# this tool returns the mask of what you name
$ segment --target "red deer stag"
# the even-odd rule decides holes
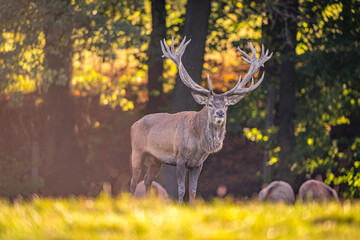
[[[150,114],[145,116],[133,124],[131,128],[132,162],[132,177],[130,187],[131,194],[133,194],[140,177],[142,171],[145,166],[149,166],[144,178],[146,189],[149,189],[153,180],[158,174],[163,164],[175,165],[178,185],[178,199],[181,204],[185,193],[185,183],[186,171],[189,170],[189,200],[192,205],[195,199],[197,187],[197,181],[203,165],[209,154],[219,151],[222,147],[225,134],[226,113],[229,105],[233,105],[240,101],[247,93],[257,88],[261,83],[264,77],[264,72],[258,82],[254,84],[253,75],[270,59],[272,55],[262,47],[262,52],[259,60],[256,55],[256,51],[252,44],[248,43],[252,53],[251,57],[239,48],[237,49],[246,57],[242,57],[250,66],[247,74],[242,81],[240,76],[239,80],[234,88],[222,94],[217,94],[213,92],[209,77],[208,78],[209,90],[205,89],[192,80],[181,61],[182,56],[190,40],[186,42],[185,36],[175,52],[173,38],[171,44],[171,48],[167,45],[165,39],[161,43],[162,52],[164,57],[171,59],[178,67],[180,78],[184,84],[192,90],[192,95],[196,102],[204,106],[200,112],[186,111],[173,114],[163,113]],[[252,79],[250,86],[246,88],[245,86],[250,80]]]

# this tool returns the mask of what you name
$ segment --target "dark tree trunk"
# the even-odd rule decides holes
[[[189,74],[195,82],[200,83],[201,81],[204,59],[206,38],[208,31],[208,21],[211,9],[211,0],[188,0],[186,10],[184,32],[184,36],[185,36],[192,41],[188,46],[183,56],[182,61]],[[172,102],[172,107],[171,109],[173,113],[182,111],[197,110],[198,106],[193,99],[189,88],[184,85],[178,76],[174,90],[174,96]]]
[[[282,1],[283,7],[283,15],[281,15],[283,22],[283,28],[281,33],[282,39],[282,60],[280,76],[280,95],[279,110],[278,114],[279,118],[279,131],[278,135],[280,150],[278,176],[279,177],[292,183],[294,179],[294,175],[290,170],[290,165],[291,155],[293,154],[295,145],[294,126],[293,120],[294,116],[295,100],[295,81],[296,79],[294,58],[295,54],[297,26],[298,6],[298,0],[288,0],[286,1]]]
[[[191,42],[188,46],[182,58],[182,61],[189,74],[195,82],[200,83],[201,80],[204,58],[206,37],[208,32],[208,21],[211,10],[211,0],[188,0],[186,8],[184,31],[184,36],[191,40]],[[198,106],[193,99],[189,88],[184,85],[178,76],[174,90],[174,96],[172,102],[171,111],[174,113],[182,111],[197,110]],[[164,165],[159,181],[160,181],[171,197],[176,198],[177,196],[177,184],[175,167]]]
[[[266,63],[265,67],[266,75],[266,80],[268,92],[267,101],[267,112],[265,126],[265,130],[267,130],[274,126],[274,113],[276,96],[277,92],[275,86],[279,78],[279,68],[277,67],[279,64],[278,59],[273,57],[270,61]],[[280,50],[280,26],[275,25],[276,21],[271,13],[271,7],[267,11],[266,22],[265,20],[262,26],[262,41],[266,48],[273,52],[275,56]],[[268,165],[269,158],[269,154],[265,152],[263,160],[263,182],[267,183],[271,182],[274,172],[273,174],[274,169]],[[265,151],[269,150],[270,145],[265,145]]]
[[[151,3],[152,25],[152,29],[151,38],[148,50],[148,92],[149,100],[147,104],[147,113],[152,113],[157,112],[161,109],[162,105],[162,98],[161,100],[163,90],[162,86],[163,60],[160,45],[160,41],[166,37],[166,19],[165,0],[152,0]]]
[[[265,125],[265,130],[269,130],[273,126],[274,122],[274,116],[273,111],[275,108],[275,102],[276,92],[275,87],[271,84],[269,84],[268,87],[267,106],[267,113]],[[270,182],[272,176],[271,175],[271,169],[268,163],[270,159],[269,158],[269,154],[265,152],[263,160],[263,182]],[[270,150],[268,146],[266,146],[266,150]]]
[[[53,2],[47,2],[45,7],[52,14],[45,19],[48,21],[44,30],[46,43],[44,49],[45,54],[44,63],[46,70],[44,75],[45,81],[49,81],[50,85],[44,97],[45,112],[47,121],[44,127],[44,137],[45,141],[42,144],[45,154],[45,162],[41,165],[42,174],[45,180],[45,186],[43,190],[44,194],[57,195],[77,194],[83,192],[83,181],[84,172],[83,157],[76,138],[75,129],[76,121],[74,100],[70,92],[70,83],[72,76],[72,66],[73,44],[71,37],[72,31],[72,25],[70,11],[70,1],[64,1],[59,9],[59,4],[53,4]]]

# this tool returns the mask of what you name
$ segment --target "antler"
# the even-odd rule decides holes
[[[253,47],[252,43],[249,42],[248,44],[252,52],[252,58],[238,47],[238,50],[243,54],[242,59],[251,65],[250,66],[250,67],[247,74],[243,80],[241,80],[241,75],[235,87],[225,93],[225,95],[244,95],[249,92],[252,91],[258,87],[261,83],[264,77],[265,71],[263,73],[261,77],[255,85],[253,75],[258,71],[260,67],[263,67],[265,62],[269,60],[271,58],[273,53],[272,52],[269,56],[269,50],[264,51],[264,45],[262,45],[261,55],[259,59],[257,59],[256,52],[255,48]],[[247,88],[242,88],[250,81],[248,80],[252,79],[251,85]]]
[[[160,41],[161,47],[163,53],[162,57],[166,57],[172,60],[177,66],[179,71],[179,75],[183,83],[188,87],[194,91],[207,95],[209,95],[210,91],[202,87],[192,80],[192,78],[190,77],[182,63],[181,59],[184,52],[188,44],[190,43],[191,39],[189,41],[185,42],[186,41],[186,37],[184,37],[184,38],[180,44],[176,52],[175,53],[174,42],[174,38],[172,38],[171,45],[171,50],[166,43],[166,40]],[[208,79],[209,87],[211,89],[210,81]]]

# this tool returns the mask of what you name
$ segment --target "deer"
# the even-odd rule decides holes
[[[294,192],[292,188],[287,182],[281,181],[274,181],[270,183],[270,184],[260,191],[259,196],[259,200],[263,202],[265,201],[272,202],[282,202],[288,204],[293,204],[295,201],[295,196]]]
[[[339,198],[337,192],[329,186],[322,182],[314,179],[310,179],[305,182],[300,186],[298,195],[298,199],[301,201],[319,201],[321,202],[333,200],[335,201],[339,201]]]
[[[162,56],[171,60],[176,64],[181,81],[192,90],[191,95],[197,103],[205,106],[199,111],[184,111],[173,114],[165,113],[147,114],[131,126],[131,140],[132,152],[131,156],[132,170],[132,176],[130,186],[130,193],[134,194],[139,179],[146,167],[149,167],[144,177],[145,186],[146,190],[150,189],[151,184],[158,174],[163,164],[173,165],[176,166],[176,175],[178,187],[178,203],[182,204],[185,193],[185,181],[187,170],[189,173],[189,204],[194,204],[197,188],[198,179],[204,162],[211,153],[217,152],[222,148],[226,130],[226,115],[228,106],[236,104],[248,93],[254,90],[260,85],[264,78],[265,70],[260,78],[255,84],[253,76],[272,56],[262,45],[260,58],[257,58],[256,50],[252,44],[247,43],[253,55],[250,56],[239,48],[238,49],[244,56],[241,57],[251,66],[243,80],[239,77],[237,84],[231,89],[224,93],[218,94],[214,92],[208,75],[207,80],[209,89],[204,88],[195,82],[190,76],[186,70],[182,62],[182,57],[191,39],[187,41],[185,36],[176,52],[175,50],[173,37],[169,48],[164,38],[161,42]],[[244,86],[252,79],[251,83],[249,87]]]
[[[169,198],[169,196],[167,192],[160,184],[153,180],[152,185],[151,185],[155,195],[164,200],[170,199]],[[136,189],[133,195],[136,198],[142,198],[146,196],[146,189],[144,181],[141,181],[137,184]]]

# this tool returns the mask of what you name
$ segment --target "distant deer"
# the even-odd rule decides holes
[[[339,201],[338,195],[335,190],[330,187],[324,183],[320,181],[311,179],[305,182],[300,186],[298,197],[300,201],[327,201],[332,200]]]
[[[152,183],[152,188],[154,191],[155,195],[165,200],[170,198],[166,190],[158,183],[154,181]],[[146,196],[146,189],[144,181],[140,181],[137,185],[134,193],[133,196],[137,198],[142,198]]]
[[[295,201],[295,195],[293,190],[291,186],[287,183],[283,181],[274,181],[271,183],[266,187],[260,191],[259,196],[259,200],[261,201],[276,202],[283,202],[289,204],[293,204]]]
[[[209,91],[202,87],[192,80],[181,61],[182,56],[190,40],[186,42],[185,36],[175,53],[173,38],[171,44],[171,50],[166,43],[165,38],[161,44],[162,51],[164,56],[172,60],[177,66],[179,71],[179,75],[183,83],[192,90],[192,95],[196,102],[205,106],[200,112],[186,111],[173,114],[163,113],[150,114],[145,116],[133,124],[131,128],[132,162],[132,177],[130,187],[130,193],[134,193],[142,171],[145,166],[149,167],[144,178],[146,189],[149,189],[152,182],[158,174],[163,164],[175,165],[178,185],[178,199],[181,204],[185,193],[185,182],[186,170],[189,170],[189,196],[190,204],[194,203],[197,187],[198,178],[202,169],[203,163],[207,158],[209,154],[219,151],[222,147],[225,134],[226,113],[229,105],[233,105],[240,101],[247,93],[257,88],[261,83],[264,77],[264,72],[258,82],[254,84],[253,75],[271,58],[272,54],[268,55],[268,50],[264,53],[264,46],[262,46],[262,52],[260,58],[257,58],[255,49],[251,43],[248,44],[252,52],[252,58],[238,47],[238,50],[246,57],[242,57],[250,66],[247,74],[241,82],[241,75],[239,80],[234,88],[222,94],[214,94],[209,77],[208,78]],[[244,88],[251,78],[251,84],[248,88]]]

